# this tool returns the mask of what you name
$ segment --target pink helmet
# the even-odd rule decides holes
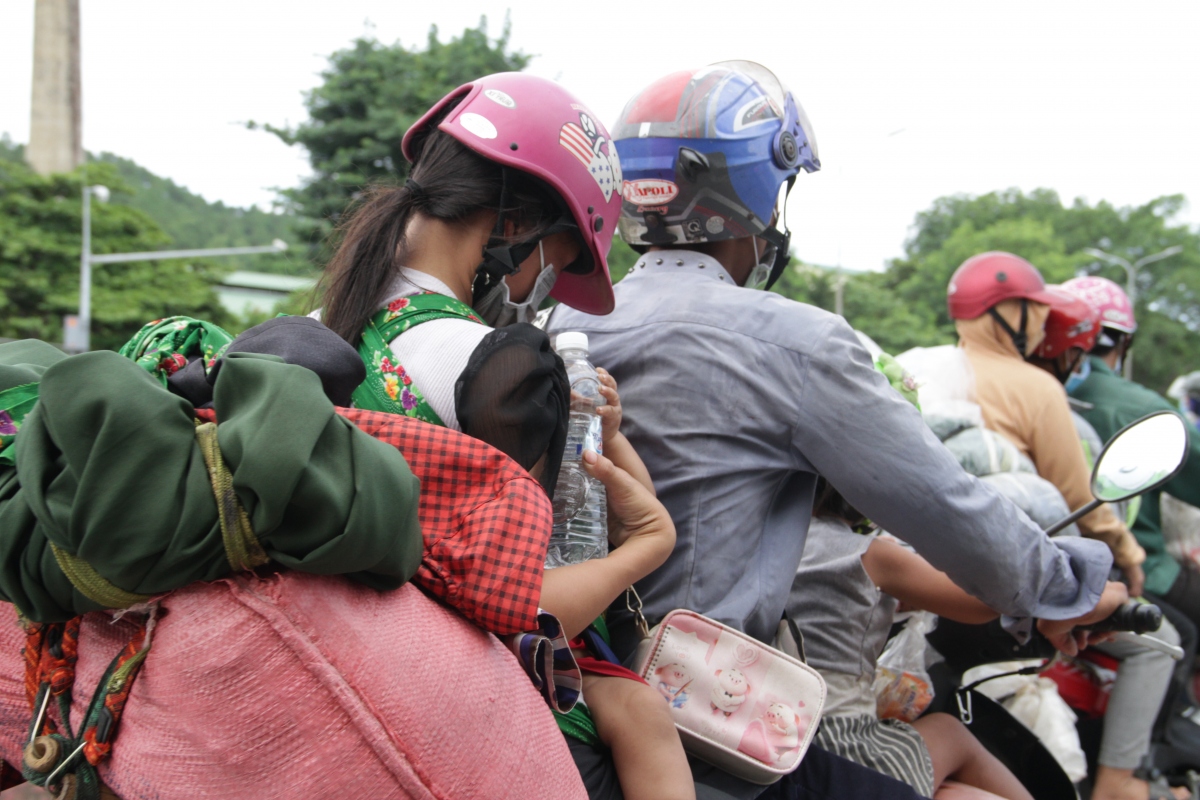
[[[1061,288],[1081,298],[1095,309],[1100,318],[1100,326],[1131,334],[1137,331],[1137,327],[1133,307],[1125,291],[1116,283],[1106,278],[1095,276],[1087,276],[1072,279],[1062,284]]]
[[[551,296],[585,313],[606,314],[613,310],[614,300],[607,258],[620,213],[622,175],[615,146],[596,115],[555,82],[527,74],[511,72],[488,75],[459,87],[444,97],[408,130],[402,142],[402,153],[412,162],[411,142],[449,103],[458,103],[436,127],[486,159],[535,176],[558,192],[574,219],[580,238],[591,257],[592,267],[585,275],[564,270],[558,277]]]

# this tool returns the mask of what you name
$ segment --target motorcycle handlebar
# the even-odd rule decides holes
[[[1118,607],[1116,611],[1107,618],[1084,628],[1096,632],[1127,631],[1139,634],[1148,633],[1158,630],[1162,623],[1163,614],[1158,606],[1133,600],[1129,600]]]

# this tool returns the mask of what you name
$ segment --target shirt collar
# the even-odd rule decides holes
[[[455,293],[441,280],[428,273],[403,266],[388,288],[386,294],[388,300],[397,298],[410,296],[424,292],[432,292],[451,297],[456,297]]]
[[[639,257],[630,270],[629,278],[643,272],[650,273],[669,272],[677,274],[683,273],[706,276],[732,286],[738,286],[725,268],[712,256],[689,250],[664,250],[649,252]]]

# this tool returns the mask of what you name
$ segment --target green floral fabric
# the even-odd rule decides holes
[[[211,369],[233,340],[233,336],[215,324],[183,316],[174,316],[149,322],[121,348],[119,353],[133,361],[152,375],[165,387],[169,376],[187,365],[189,357],[203,357],[206,374]]]
[[[33,340],[23,340],[2,345],[5,356],[0,362],[0,468],[12,467],[15,463],[17,437],[26,417],[36,404],[38,397],[38,383],[46,369],[67,357],[61,350],[44,342]]]
[[[26,415],[30,412],[38,400],[38,384],[30,383],[0,392],[0,463],[10,465],[15,464],[15,440]]]
[[[455,298],[432,292],[428,292],[394,300],[375,315],[365,326],[358,350],[367,371],[367,378],[353,394],[354,407],[403,415],[444,427],[444,423],[430,405],[401,364],[397,363],[389,342],[418,324],[437,319],[459,319],[485,324],[469,306]]]

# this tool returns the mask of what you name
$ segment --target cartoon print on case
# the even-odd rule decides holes
[[[770,701],[758,717],[748,723],[737,749],[769,765],[784,762],[799,749],[807,731],[811,718],[797,710],[805,707],[804,701],[797,701],[796,708],[772,698],[765,698]]]
[[[614,144],[601,135],[599,129],[588,113],[579,110],[579,123],[571,122],[565,123],[560,130],[559,143],[581,162],[587,169],[601,190],[606,202],[610,199],[615,189],[623,184],[619,159]]]
[[[657,668],[655,672],[657,679],[657,690],[670,704],[674,708],[684,708],[690,695],[687,690],[693,679],[691,675],[683,665],[676,663],[670,663]]]
[[[746,700],[751,688],[744,674],[740,670],[736,669],[719,669],[715,671],[716,681],[712,686],[710,702],[714,713],[721,712],[727,717],[739,709]]]

